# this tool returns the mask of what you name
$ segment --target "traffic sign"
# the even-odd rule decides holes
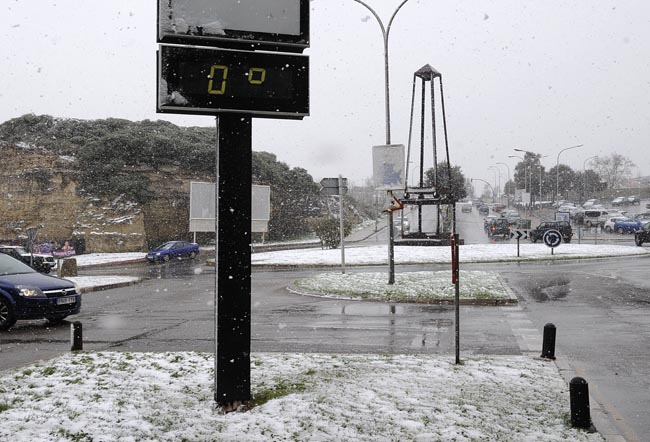
[[[518,240],[521,239],[528,239],[529,231],[527,230],[515,230],[510,232],[510,239],[515,238]]]
[[[332,196],[339,195],[339,178],[323,178],[320,182],[321,187],[319,191],[320,195]],[[347,183],[347,178],[342,178],[342,185],[341,190],[343,194],[346,194],[348,190]]]
[[[544,233],[542,240],[549,247],[554,248],[560,245],[562,241],[562,237],[561,233],[557,230],[549,230]]]

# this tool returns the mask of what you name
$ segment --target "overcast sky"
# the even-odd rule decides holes
[[[650,3],[646,0],[557,0],[535,1],[513,0],[409,0],[394,20],[390,36],[392,142],[407,144],[413,73],[427,63],[443,74],[451,163],[460,166],[467,177],[495,181],[495,171],[488,167],[498,162],[509,164],[512,175],[516,161],[514,148],[527,149],[548,156],[541,161],[547,169],[554,166],[560,149],[579,144],[585,145],[562,153],[559,161],[581,171],[588,157],[622,153],[636,164],[633,175],[650,175]],[[154,0],[81,1],[77,0],[4,0],[0,9],[0,122],[29,113],[85,119],[109,118],[167,120],[183,126],[214,126],[211,116],[156,115],[156,5]],[[253,123],[253,149],[274,152],[282,162],[307,169],[316,180],[343,174],[357,184],[372,176],[372,146],[385,143],[383,44],[380,28],[372,14],[354,0],[314,0],[311,4],[311,47],[305,52],[310,55],[311,85],[311,115],[301,121],[255,119]],[[367,0],[386,24],[401,0]],[[507,178],[506,167],[499,165],[503,181]],[[419,135],[413,139],[413,149],[419,148]]]

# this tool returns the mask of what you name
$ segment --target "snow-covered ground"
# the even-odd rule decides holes
[[[605,440],[600,435],[571,428],[568,387],[553,362],[529,356],[472,356],[456,366],[450,357],[427,355],[255,354],[251,358],[251,388],[256,407],[223,415],[213,404],[213,355],[192,353],[102,353],[82,352],[0,373],[0,440],[31,441],[348,441],[579,441],[592,442]],[[649,248],[623,246],[562,244],[551,257],[548,247],[538,244],[521,244],[521,259],[576,258],[648,254]],[[253,264],[278,265],[340,265],[340,250],[305,249],[253,254]],[[463,262],[516,260],[516,244],[461,245],[460,255]],[[401,247],[396,248],[396,263],[449,262],[449,248],[434,247]],[[386,246],[346,249],[347,265],[385,264]],[[76,257],[79,267],[143,259],[144,253],[83,255]],[[111,282],[133,282],[119,276],[119,267],[115,267],[117,277],[72,277],[84,288]],[[504,288],[490,282],[494,275],[484,275],[483,282],[461,273],[461,280],[473,291],[482,285],[502,294]],[[354,284],[345,283],[343,290],[350,291]]]
[[[251,366],[252,395],[259,404],[246,411],[223,414],[213,406],[213,355],[193,353],[86,353],[80,352],[4,373],[0,377],[0,440],[25,441],[316,441],[405,441],[508,441],[517,442],[570,441],[599,442],[605,440],[598,434],[570,428],[568,387],[560,378],[554,363],[531,357],[473,357],[456,366],[453,359],[422,355],[253,354]]]
[[[344,274],[333,271],[296,280],[291,286],[292,291],[302,294],[351,299],[377,300],[387,302],[453,302],[455,295],[455,286],[451,280],[451,271],[402,272],[396,274],[394,284],[388,284],[386,272],[349,272]],[[461,270],[459,280],[459,299],[464,303],[494,304],[498,302],[516,302],[516,297],[509,292],[495,272]]]
[[[476,244],[460,246],[459,258],[461,262],[519,261],[557,259],[569,259],[650,254],[650,248],[623,245],[563,244],[553,250],[541,243],[536,244],[528,243],[520,244],[520,252],[517,258],[517,243],[499,244]],[[341,264],[341,249],[322,250],[318,249],[305,249],[258,253],[252,255],[252,265],[311,265],[336,266]],[[450,247],[396,246],[394,250],[396,264],[437,263],[449,263],[451,259]],[[388,250],[386,244],[367,247],[345,248],[345,265],[380,265],[388,263]]]

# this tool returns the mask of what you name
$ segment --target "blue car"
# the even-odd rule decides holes
[[[0,330],[7,330],[13,326],[17,320],[40,319],[48,319],[50,323],[58,323],[68,316],[79,313],[81,305],[81,296],[80,291],[76,285],[70,281],[40,273],[15,258],[4,254],[0,254]]]
[[[160,262],[167,262],[174,258],[178,259],[185,258],[195,258],[199,253],[199,248],[198,244],[184,241],[169,241],[153,249],[146,255],[146,259],[151,263]]]
[[[614,223],[613,231],[621,234],[626,233],[633,233],[640,229],[643,223],[641,221],[634,219],[629,219],[625,220],[621,220]]]

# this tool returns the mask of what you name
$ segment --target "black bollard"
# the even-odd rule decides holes
[[[586,380],[580,377],[574,377],[570,382],[570,396],[571,422],[573,428],[591,429],[588,384]]]
[[[556,359],[554,354],[555,352],[556,330],[555,325],[551,323],[547,323],[544,327],[543,340],[543,345],[541,357],[549,359]]]
[[[70,328],[71,326],[71,351],[79,351],[83,350],[82,331],[82,322],[76,321],[71,323]]]

